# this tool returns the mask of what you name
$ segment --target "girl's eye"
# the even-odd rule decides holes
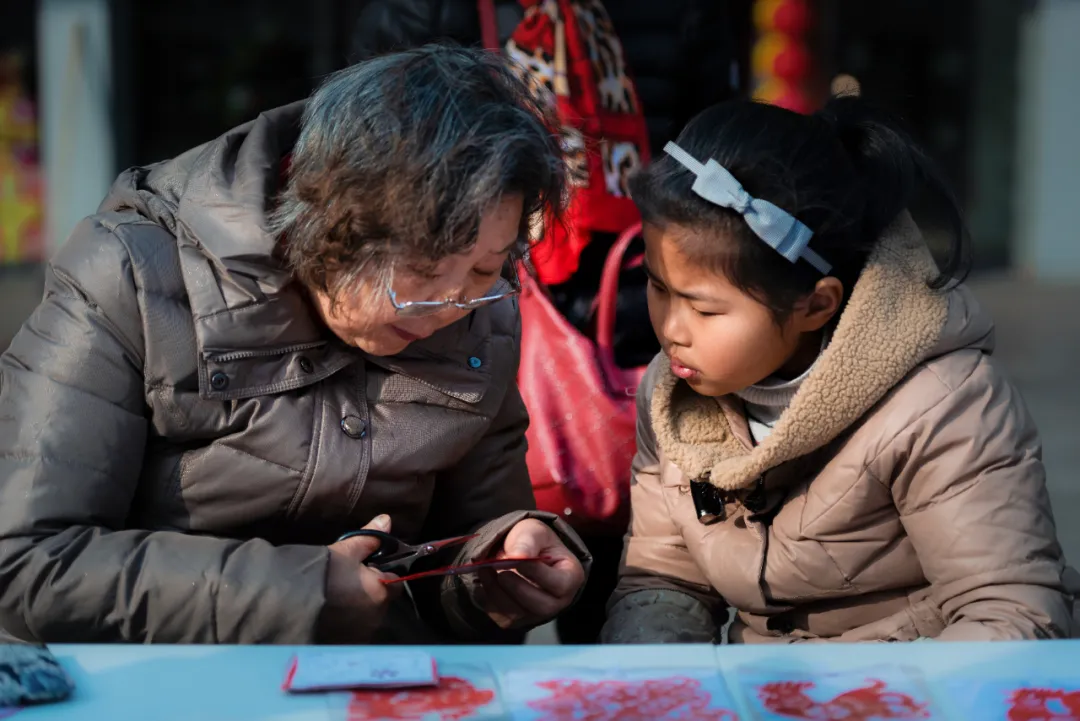
[[[714,312],[708,312],[695,309],[695,312],[701,317],[715,317],[721,314]]]
[[[473,271],[476,276],[483,278],[493,278],[498,275],[501,270],[501,267],[496,269],[490,270],[484,270],[477,268]]]

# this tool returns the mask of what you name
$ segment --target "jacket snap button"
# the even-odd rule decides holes
[[[310,359],[306,357],[300,357],[299,361],[299,365],[302,371],[306,373],[312,373],[314,369],[314,365]]]
[[[474,369],[480,368],[482,365],[482,360],[479,358],[474,356],[469,358],[468,362],[470,367]]]
[[[212,374],[210,380],[211,387],[216,390],[221,391],[228,387],[229,383],[229,377],[223,372],[219,371]]]
[[[343,418],[341,422],[341,427],[344,433],[350,437],[355,439],[362,438],[366,435],[366,423],[360,417],[353,415],[348,415]]]

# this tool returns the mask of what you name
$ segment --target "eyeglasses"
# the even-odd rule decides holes
[[[492,292],[485,296],[478,298],[459,301],[448,299],[441,301],[413,301],[399,302],[396,292],[387,284],[387,290],[391,301],[398,315],[408,317],[415,317],[436,314],[450,308],[455,308],[468,311],[520,294],[521,286],[516,263],[509,262],[511,279],[502,278],[492,287]]]

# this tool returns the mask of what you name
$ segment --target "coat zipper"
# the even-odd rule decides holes
[[[238,351],[220,354],[209,354],[207,359],[220,363],[255,358],[285,355],[301,351],[324,347],[328,345],[328,341],[316,341],[287,346],[282,348],[245,351]]]

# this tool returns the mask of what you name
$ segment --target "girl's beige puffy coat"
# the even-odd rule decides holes
[[[607,642],[707,641],[715,638],[728,605],[738,612],[730,633],[731,641],[982,639],[1050,638],[1077,635],[1073,598],[1080,590],[1080,576],[1066,565],[1058,542],[1046,488],[1038,433],[1017,392],[991,357],[994,327],[966,288],[932,292],[923,281],[935,270],[918,230],[906,215],[888,231],[855,287],[831,341],[771,436],[753,448],[739,401],[701,397],[673,376],[663,354],[652,364],[639,393],[638,452],[632,491],[633,519],[618,587],[603,636]],[[727,494],[724,520],[708,526],[697,520],[688,482],[707,478]]]

